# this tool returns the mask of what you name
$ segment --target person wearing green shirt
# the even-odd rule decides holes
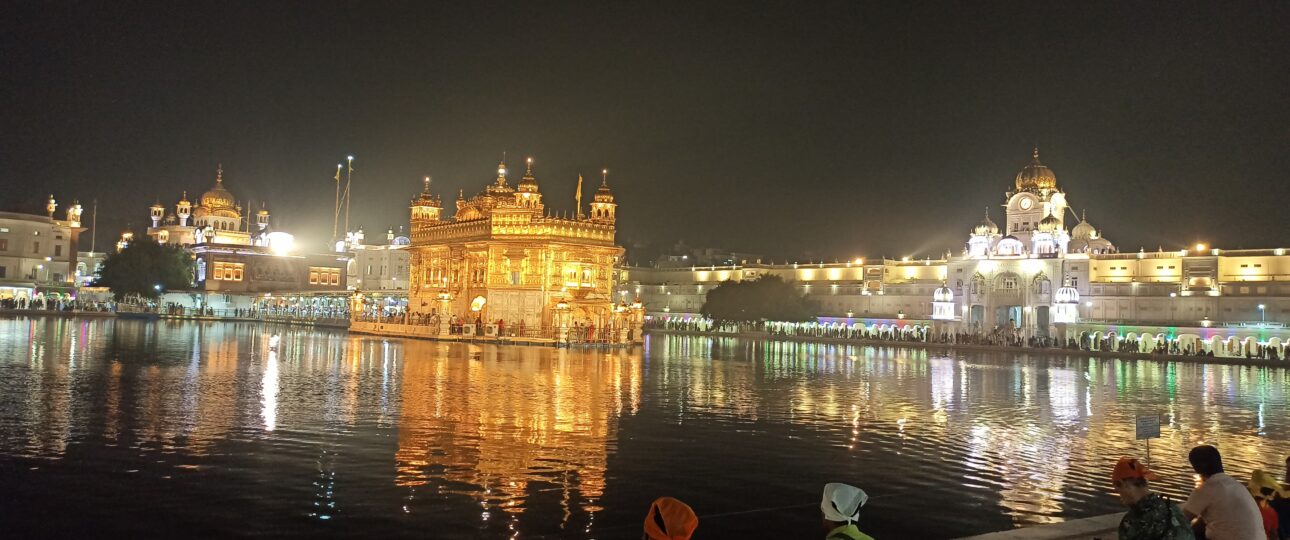
[[[1135,458],[1123,457],[1117,463],[1112,475],[1112,482],[1121,501],[1128,509],[1119,526],[1118,533],[1119,540],[1194,540],[1194,535],[1189,522],[1177,505],[1150,490],[1149,481],[1158,478]]]
[[[843,483],[828,483],[824,489],[821,510],[826,532],[826,540],[873,540],[873,538],[860,531],[855,523],[858,517],[859,508],[864,505],[868,498],[866,493],[860,489]]]

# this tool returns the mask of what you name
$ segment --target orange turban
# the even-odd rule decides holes
[[[688,540],[698,526],[698,518],[691,508],[683,502],[671,497],[661,497],[653,502],[644,523],[644,531],[647,537],[652,540]]]

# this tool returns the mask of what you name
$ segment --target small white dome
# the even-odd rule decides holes
[[[1087,240],[1099,237],[1098,236],[1098,231],[1086,220],[1086,216],[1082,215],[1080,223],[1073,227],[1071,231],[1071,238],[1075,240]]]
[[[1079,302],[1080,296],[1077,289],[1068,285],[1057,289],[1054,294],[1054,302],[1061,304],[1076,304]]]
[[[989,217],[987,208],[986,214],[981,222],[973,228],[973,233],[978,236],[992,236],[998,234],[999,228]]]
[[[933,294],[933,302],[953,302],[954,295],[952,290],[947,287],[943,286],[936,289]]]
[[[1024,247],[1020,240],[1009,234],[999,241],[995,249],[996,253],[1000,255],[1022,255],[1024,251]]]

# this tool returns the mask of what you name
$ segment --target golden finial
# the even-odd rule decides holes
[[[1033,159],[1038,160],[1039,156],[1039,151],[1036,144],[1033,149],[1032,155]]]
[[[223,170],[222,167],[222,163],[217,164],[217,183],[221,183],[222,181],[222,174]]]
[[[533,158],[529,156],[526,160],[526,176],[532,176],[532,170]]]
[[[607,184],[607,174],[608,170],[606,169],[602,169],[602,186],[608,185]]]
[[[427,195],[430,191],[431,177],[427,175],[424,179],[424,184],[423,193],[427,193]]]

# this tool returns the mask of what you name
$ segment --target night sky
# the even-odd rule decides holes
[[[191,200],[210,187],[222,161],[227,187],[240,198],[267,202],[277,225],[320,251],[331,233],[335,165],[351,153],[357,158],[352,219],[372,233],[407,221],[407,204],[428,173],[448,204],[462,187],[471,195],[489,182],[504,151],[517,181],[529,154],[549,208],[571,212],[577,173],[587,176],[587,200],[606,166],[619,203],[619,242],[686,243],[766,253],[777,258],[931,255],[960,248],[987,205],[1001,222],[1003,194],[1036,145],[1075,207],[1124,251],[1174,249],[1202,240],[1221,248],[1286,246],[1290,152],[1290,3],[889,2],[683,3],[337,3],[312,1],[235,3],[9,2],[0,18],[2,133],[0,140],[0,209],[41,212],[45,195],[99,202],[100,250],[128,224],[141,231],[153,200],[171,207],[185,188]]]

